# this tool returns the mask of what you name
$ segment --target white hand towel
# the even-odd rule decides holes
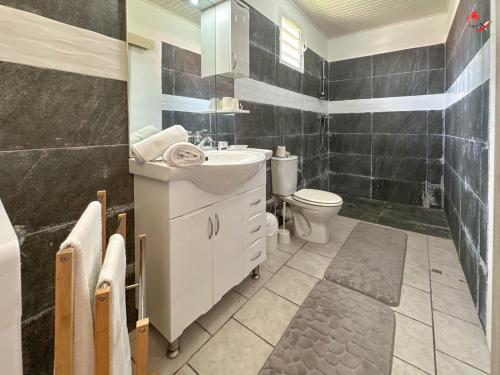
[[[101,203],[92,201],[88,206],[67,238],[61,245],[60,250],[69,247],[73,247],[75,256],[74,269],[74,352],[73,375],[86,375],[95,373],[94,332],[93,311],[95,290],[101,266],[102,253],[101,220]]]
[[[177,167],[186,168],[196,166],[204,163],[205,159],[205,155],[203,151],[199,148],[192,144],[187,142],[182,142],[171,146],[163,153],[163,160],[169,165],[173,167]]]
[[[133,155],[138,162],[142,163],[155,160],[162,155],[164,151],[174,144],[181,142],[188,142],[188,132],[180,125],[175,125],[171,127],[147,138],[142,141],[135,144],[131,147]]]
[[[145,127],[140,129],[136,131],[130,135],[130,144],[134,145],[135,144],[159,132],[155,127],[151,126],[147,126]]]
[[[109,283],[111,291],[110,296],[110,362],[111,366],[110,371],[110,375],[132,375],[131,355],[127,324],[125,287],[126,265],[126,260],[125,241],[121,235],[115,234],[110,238],[101,272],[99,276],[98,286],[105,282]]]

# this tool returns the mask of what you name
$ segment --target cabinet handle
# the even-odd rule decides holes
[[[256,260],[261,256],[262,252],[260,250],[259,253],[253,258],[249,260],[252,262]]]
[[[211,216],[209,219],[209,231],[208,238],[209,240],[212,239],[213,233],[213,222]]]
[[[220,227],[220,225],[219,218],[217,214],[215,214],[216,225],[215,234],[216,235],[218,235]]]
[[[256,229],[250,232],[252,234],[257,233],[262,227],[262,225],[259,225]]]
[[[258,199],[257,201],[251,203],[250,205],[253,206],[257,205],[261,203],[262,199]]]

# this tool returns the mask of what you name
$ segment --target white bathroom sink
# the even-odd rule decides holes
[[[190,168],[183,168],[171,167],[162,161],[158,161],[141,164],[131,158],[129,164],[131,173],[157,179],[164,181],[187,180],[195,184],[200,188],[210,193],[219,194],[225,194],[230,192],[244,184],[257,174],[259,170],[271,156],[272,152],[268,150],[247,149],[243,150],[205,151],[206,161],[201,165]]]

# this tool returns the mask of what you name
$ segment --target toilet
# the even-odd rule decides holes
[[[313,189],[304,189],[297,191],[298,157],[293,155],[285,158],[273,157],[271,161],[272,185],[273,194],[289,204],[293,214],[295,236],[314,243],[325,244],[330,241],[330,236],[328,228],[328,222],[339,213],[343,203],[342,197],[332,193]]]

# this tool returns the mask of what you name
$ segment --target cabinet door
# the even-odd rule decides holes
[[[171,317],[171,333],[174,340],[186,328],[201,315],[208,311],[212,306],[213,299],[212,290],[212,243],[214,231],[213,224],[212,211],[210,207],[186,215],[170,221],[170,273],[171,287],[170,291]]]
[[[244,272],[243,271],[243,218],[242,201],[240,197],[236,197],[220,203],[213,207],[214,219],[213,261],[213,277],[214,305],[227,292],[242,281]]]

